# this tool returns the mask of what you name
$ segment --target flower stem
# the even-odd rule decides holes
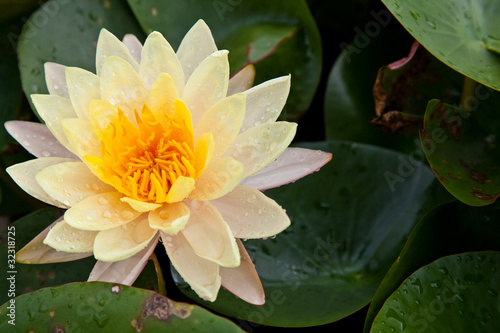
[[[468,113],[474,111],[475,107],[474,107],[477,102],[476,89],[479,83],[465,75],[460,102],[460,108],[464,111]]]

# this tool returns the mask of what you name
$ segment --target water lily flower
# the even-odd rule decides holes
[[[16,121],[6,123],[9,133],[37,158],[11,167],[7,171],[20,187],[37,199],[66,210],[65,214],[16,254],[17,261],[28,263],[46,263],[73,260],[92,255],[98,260],[88,281],[106,281],[131,285],[142,270],[160,238],[174,267],[198,295],[204,299],[214,301],[221,285],[246,301],[255,304],[264,304],[263,289],[253,264],[240,240],[275,236],[290,225],[286,211],[260,191],[292,182],[318,169],[332,158],[329,153],[288,147],[295,134],[297,124],[277,120],[289,94],[290,76],[280,77],[252,87],[255,72],[253,66],[248,66],[229,79],[228,50],[218,50],[207,25],[201,19],[188,32],[176,52],[159,32],[150,33],[143,46],[133,35],[126,35],[122,42],[104,28],[100,33],[96,53],[96,75],[83,69],[51,63],[45,63],[45,77],[50,95],[37,94],[30,96],[44,124]]]

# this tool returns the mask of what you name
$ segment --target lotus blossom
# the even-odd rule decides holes
[[[126,35],[122,42],[104,28],[99,34],[96,53],[96,75],[83,69],[51,63],[45,63],[45,77],[50,95],[37,94],[30,96],[44,124],[16,121],[6,123],[9,133],[37,158],[8,168],[8,172],[21,188],[37,199],[66,210],[62,216],[15,255],[18,261],[28,263],[64,262],[92,255],[98,260],[88,281],[105,281],[131,285],[145,266],[160,237],[173,266],[197,294],[205,300],[214,301],[221,285],[246,301],[255,304],[263,304],[265,300],[263,289],[253,264],[240,240],[275,236],[290,225],[290,219],[280,206],[260,191],[286,184],[317,170],[331,159],[331,153],[288,147],[295,135],[296,124],[277,120],[289,94],[290,76],[283,76],[252,87],[255,72],[253,66],[246,66],[229,80],[228,50],[218,50],[207,25],[201,19],[188,32],[176,52],[159,32],[150,33],[143,46],[134,35]]]

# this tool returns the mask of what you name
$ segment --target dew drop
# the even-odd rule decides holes
[[[106,205],[110,202],[104,197],[100,197],[98,200],[98,203],[101,205]]]

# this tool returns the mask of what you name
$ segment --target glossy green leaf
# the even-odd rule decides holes
[[[423,120],[428,101],[437,96],[450,104],[459,104],[464,77],[443,64],[416,42],[412,46],[408,56],[398,61],[385,66],[379,69],[378,74],[373,90],[375,102],[375,111],[378,117],[370,122],[388,133],[396,133],[418,135],[419,130],[423,128]]]
[[[225,0],[205,1],[197,0],[181,1],[128,0],[130,5],[144,30],[148,33],[154,30],[160,31],[172,45],[176,49],[185,34],[198,19],[204,19],[210,28],[219,49],[226,49],[230,51],[229,58],[232,74],[242,68],[245,63],[256,61],[256,83],[291,73],[293,81],[289,98],[281,117],[294,120],[309,107],[320,79],[321,63],[321,45],[318,30],[305,1],[301,0],[291,1],[283,0],[223,1]],[[248,60],[246,51],[250,51]]]
[[[114,284],[97,282],[88,283],[73,283],[58,287],[46,288],[15,298],[15,328],[19,331],[74,332],[106,331],[113,332],[162,332],[166,331],[177,332],[243,332],[235,324],[228,320],[217,316],[199,307],[183,303],[175,302],[152,291]],[[9,301],[0,307],[0,331],[5,332],[11,331]]]
[[[417,149],[420,145],[413,142],[416,138],[386,133],[370,123],[371,118],[376,117],[373,90],[379,68],[392,62],[398,60],[407,55],[412,42],[405,32],[385,28],[379,35],[370,37],[362,32],[356,35],[351,45],[343,44],[343,51],[337,59],[329,75],[324,104],[326,133],[328,139],[339,140],[349,140],[377,145],[407,152]],[[393,42],[398,39],[398,43]]]
[[[397,260],[393,265],[380,285],[371,303],[366,320],[364,332],[369,332],[372,322],[386,300],[400,285],[405,279],[418,269],[443,256],[459,253],[472,251],[493,250],[500,251],[500,244],[497,239],[500,232],[500,226],[497,222],[500,218],[500,204],[497,203],[486,207],[471,207],[455,202],[437,208],[424,217],[413,230]]]
[[[44,62],[54,62],[69,66],[80,67],[95,73],[95,57],[96,43],[100,30],[104,27],[121,39],[127,33],[131,33],[143,39],[143,34],[126,3],[116,0],[91,0],[84,2],[51,0],[46,3],[32,15],[26,23],[19,41],[19,66],[21,73],[22,85],[26,96],[36,93],[47,93],[43,66]]]
[[[500,310],[499,306],[500,278],[498,271],[500,267],[500,252],[488,251],[481,252],[468,252],[439,259],[413,273],[387,300],[374,321],[370,332],[376,333],[393,332],[426,332],[431,333],[454,332],[477,332],[492,333],[497,332],[500,325]]]
[[[500,136],[500,122],[497,113],[497,101],[499,101],[499,93],[491,93],[484,87],[484,91],[476,89],[476,96],[471,96],[474,108],[467,112],[448,104],[435,100],[429,102],[425,116],[424,129],[420,135],[423,148],[431,167],[445,188],[458,199],[467,204],[474,206],[481,206],[493,203],[500,194],[500,148],[495,142],[496,138]],[[488,97],[479,98],[478,92]]]
[[[214,303],[202,302],[206,306],[224,314],[259,323],[278,326],[311,326],[336,321],[358,310],[369,303],[383,277],[401,249],[406,238],[421,215],[440,201],[428,192],[435,177],[423,163],[417,166],[411,164],[406,155],[372,146],[334,141],[307,145],[307,148],[319,149],[333,153],[333,160],[319,171],[296,182],[277,189],[266,191],[266,195],[274,199],[285,208],[292,221],[291,226],[274,239],[262,240],[247,240],[244,244],[255,263],[266,293],[266,304],[260,307],[247,304],[223,289]],[[195,300],[201,301],[186,285],[181,285],[182,290]],[[398,175],[401,181],[394,184],[391,177]],[[426,203],[426,197],[433,197],[434,203]],[[403,165],[411,167],[406,174]]]
[[[82,281],[86,281],[96,262],[96,260],[92,257],[82,259],[68,262],[51,264],[30,264],[14,263],[15,268],[8,271],[15,271],[16,285],[16,295],[19,295],[46,287],[59,285],[72,282]],[[60,211],[51,208],[49,209],[42,209],[28,215],[18,220],[10,226],[11,230],[4,230],[3,235],[6,241],[1,246],[2,257],[7,258],[8,245],[9,235],[14,239],[16,252],[20,249],[60,216]],[[158,275],[154,264],[150,261],[138,278],[134,286],[150,289],[160,292],[164,292],[163,280],[161,273]],[[0,290],[8,290],[8,282],[5,278],[10,274],[6,270],[2,270],[0,277]],[[6,302],[8,298],[8,294],[4,293],[0,295],[0,303]],[[14,234],[8,234],[8,231],[13,231]]]
[[[455,70],[487,86],[500,90],[500,58],[498,54],[500,50],[500,32],[498,22],[498,18],[500,14],[500,3],[495,0],[470,1],[466,0],[425,0],[415,1],[381,0],[408,31],[428,50],[441,61]]]

